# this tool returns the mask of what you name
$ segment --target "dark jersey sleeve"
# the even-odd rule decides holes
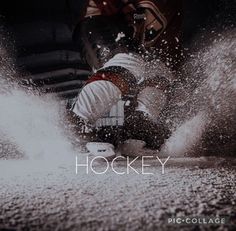
[[[106,62],[116,54],[125,52],[126,53],[132,50],[131,46],[133,42],[130,42],[130,30],[120,17],[115,15],[113,16],[108,16],[98,15],[100,16],[89,17],[85,18],[79,23],[74,31],[74,35],[73,38],[82,56],[91,67],[97,69],[102,67],[105,62]]]
[[[179,60],[179,54],[176,54],[180,51],[179,47],[181,24],[180,6],[182,0],[133,0],[134,6],[134,11],[130,13],[135,15],[130,16],[132,23],[137,15],[139,17],[137,9],[150,9],[150,12],[157,12],[152,15],[157,15],[155,19],[160,23],[156,25],[164,25],[160,32],[155,40],[151,37],[152,44],[148,47],[145,42],[134,36],[136,31],[139,31],[135,26],[140,24],[137,21],[134,26],[127,20],[127,15],[126,8],[113,4],[118,9],[122,9],[111,15],[108,14],[103,8],[109,7],[106,4],[105,7],[100,6],[100,8],[102,15],[90,17],[84,17],[88,5],[88,1],[76,0],[69,0],[74,8],[75,12],[81,9],[76,15],[83,17],[77,23],[73,34],[74,40],[82,56],[91,67],[97,69],[103,66],[104,63],[118,53],[139,52],[141,47],[150,48],[156,48],[161,51],[167,51],[160,54],[157,54],[165,60],[169,56],[173,59]],[[144,35],[147,39],[149,34],[154,35],[152,25],[150,27],[145,21],[140,23],[141,27],[140,31],[140,35]],[[118,2],[123,2],[120,0],[115,0]],[[94,0],[96,3],[101,1]],[[159,20],[160,18],[164,18],[163,20]],[[140,12],[144,13],[145,11]]]

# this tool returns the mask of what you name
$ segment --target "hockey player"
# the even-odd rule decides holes
[[[74,40],[77,45],[82,56],[90,66],[93,72],[85,85],[80,92],[70,112],[70,120],[76,125],[79,136],[89,141],[99,139],[94,133],[94,125],[96,121],[107,113],[111,108],[115,104],[122,98],[129,96],[133,96],[133,102],[134,110],[126,117],[124,127],[126,138],[144,140],[150,148],[159,148],[168,134],[165,128],[165,124],[161,119],[161,115],[168,101],[168,89],[171,79],[160,74],[162,63],[152,61],[157,59],[167,63],[169,65],[175,66],[174,61],[178,59],[177,51],[179,47],[181,18],[180,14],[181,6],[181,0],[90,0],[86,1],[74,0],[69,0],[70,6],[74,16]]]

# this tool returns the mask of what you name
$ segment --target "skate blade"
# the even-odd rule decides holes
[[[116,155],[114,146],[113,145],[109,143],[95,142],[90,142],[86,144],[86,148],[87,148],[91,155],[96,156],[101,156],[107,158],[108,158],[112,157]]]

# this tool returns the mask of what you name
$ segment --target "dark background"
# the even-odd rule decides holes
[[[69,27],[70,19],[70,11],[66,0],[0,0],[0,15],[1,27],[3,28],[8,39],[14,43],[14,49],[16,56],[16,63],[19,69],[23,69],[25,73],[31,73],[30,78],[32,77],[37,85],[42,86],[45,92],[58,92],[61,97],[74,97],[89,74],[88,67],[82,62],[78,53],[72,41],[72,34]],[[236,7],[235,0],[183,0],[183,31],[184,45],[188,47],[197,33],[204,29],[209,30],[216,28],[221,28],[218,30],[231,26],[236,22],[235,17]]]

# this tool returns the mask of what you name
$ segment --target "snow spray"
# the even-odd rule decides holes
[[[209,152],[207,147],[213,147],[213,154],[235,152],[236,148],[236,142],[235,137],[236,125],[235,121],[236,117],[236,61],[235,57],[236,51],[236,42],[235,40],[236,30],[224,34],[218,35],[218,38],[214,38],[211,43],[202,49],[196,54],[194,54],[190,61],[186,63],[185,68],[186,81],[185,92],[189,92],[185,95],[183,100],[178,102],[179,106],[171,111],[171,119],[175,122],[173,132],[171,136],[165,143],[162,148],[161,153],[176,156],[182,156],[190,152],[202,152],[204,148]],[[182,90],[176,98],[181,98]],[[172,102],[175,107],[177,103]]]
[[[40,96],[34,91],[23,89],[17,85],[17,80],[12,77],[17,75],[13,63],[11,59],[4,48],[5,47],[0,47],[1,58],[0,67],[0,150],[0,155],[1,159],[14,159],[20,157],[30,160],[44,160],[44,165],[52,163],[52,164],[65,162],[69,155],[73,155],[73,151],[71,143],[65,135],[61,121],[64,119],[60,109],[60,105],[57,100],[47,96]]]

